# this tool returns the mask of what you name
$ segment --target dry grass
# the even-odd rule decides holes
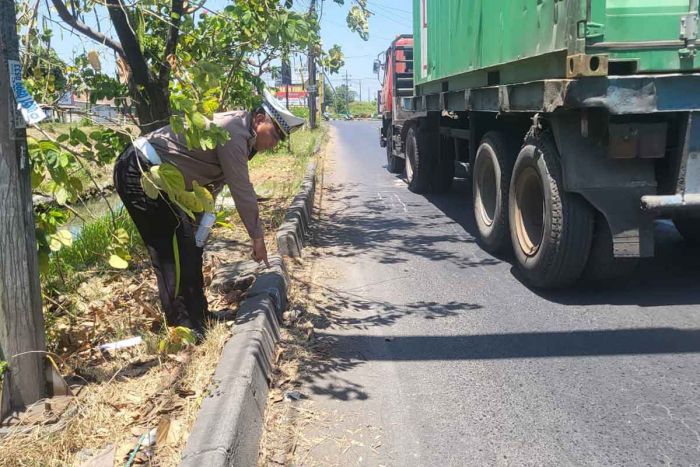
[[[265,423],[258,462],[258,466],[304,465],[308,454],[316,444],[317,440],[308,440],[303,435],[303,428],[308,425],[318,425],[327,419],[328,414],[323,414],[296,403],[287,403],[284,396],[285,392],[299,389],[314,366],[328,359],[327,347],[314,339],[314,324],[324,313],[325,291],[315,286],[315,279],[321,275],[328,277],[333,271],[320,271],[314,259],[319,253],[318,249],[312,246],[305,253],[304,258],[289,262],[288,269],[290,276],[289,307],[290,313],[286,315],[272,380],[271,390],[269,394]],[[324,190],[322,176],[322,171],[315,199],[316,216],[322,215]],[[328,153],[332,148],[332,139],[323,150],[322,154]]]
[[[142,434],[166,420],[170,421],[170,433],[165,442],[152,449],[153,465],[177,465],[181,451],[217,362],[220,351],[229,334],[225,325],[217,325],[208,334],[204,343],[196,347],[191,347],[176,355],[160,357],[150,354],[144,349],[121,352],[112,359],[94,367],[92,371],[96,381],[86,385],[68,408],[60,422],[61,430],[37,429],[28,434],[12,434],[2,440],[2,455],[0,465],[45,466],[61,466],[75,464],[89,457],[89,452],[96,452],[110,445],[115,447],[115,464],[122,464]]]
[[[188,347],[173,356],[158,353],[158,342],[165,337],[155,281],[148,262],[133,264],[131,271],[89,274],[71,301],[77,305],[61,314],[60,303],[51,305],[59,310],[57,319],[49,324],[57,344],[55,358],[63,374],[72,375],[71,382],[79,382],[80,391],[57,422],[38,427],[27,433],[23,427],[15,427],[12,433],[0,439],[0,466],[53,466],[78,465],[108,447],[114,448],[114,465],[123,465],[143,434],[158,427],[160,441],[151,448],[140,450],[135,462],[159,466],[177,465],[224,344],[230,335],[230,329],[221,323],[212,327],[202,345]],[[299,185],[312,152],[299,149],[298,154],[262,154],[251,167],[251,177],[258,193],[268,199],[261,203],[261,216],[266,222],[266,236],[271,254],[275,249],[274,234],[295,191]],[[229,249],[213,253],[205,267],[205,282],[209,283],[218,263],[248,259],[250,252],[249,239],[234,211],[231,216],[232,228],[215,228],[213,238],[229,240]],[[97,344],[134,336],[141,335],[145,345],[106,354],[94,349]],[[208,295],[209,303],[220,304],[222,298]],[[323,131],[313,137],[322,138]]]

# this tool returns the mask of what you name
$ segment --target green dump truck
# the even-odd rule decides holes
[[[410,190],[420,193],[448,191],[457,168],[464,167],[472,181],[474,215],[481,245],[493,253],[512,247],[524,280],[535,287],[559,287],[571,284],[584,275],[597,279],[612,278],[634,267],[639,258],[654,255],[654,218],[671,218],[682,235],[690,241],[700,241],[700,56],[698,52],[698,0],[414,0],[414,35],[398,37],[375,66],[384,65],[383,123],[379,142],[387,149],[388,170],[404,173]]]

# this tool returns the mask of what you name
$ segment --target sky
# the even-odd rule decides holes
[[[345,83],[345,76],[347,71],[349,87],[365,100],[375,98],[381,86],[376,76],[372,72],[373,62],[382,51],[386,50],[397,34],[412,33],[412,0],[367,0],[368,7],[374,14],[369,19],[369,40],[365,41],[347,28],[346,17],[352,0],[346,0],[344,6],[339,6],[332,0],[323,0],[319,9],[321,21],[321,37],[325,50],[339,43],[345,56],[345,67],[337,74],[330,76],[333,87]],[[102,58],[103,71],[110,74],[114,73],[114,52],[80,35],[67,30],[64,24],[57,22],[52,25],[54,32],[52,44],[60,56],[69,61],[76,55],[96,49]],[[102,31],[113,36],[108,17],[89,18],[85,21],[95,28],[98,22]],[[230,3],[225,0],[208,0],[205,5],[215,11]],[[310,0],[294,0],[295,9],[308,10]],[[293,66],[299,67],[306,57],[295,59]],[[51,26],[49,17],[58,18],[56,13],[49,15],[42,12]]]
[[[357,92],[359,98],[359,87],[361,83],[363,89],[362,94],[363,100],[368,100],[368,95],[375,98],[380,87],[377,76],[372,73],[372,67],[377,55],[386,50],[397,34],[412,33],[412,0],[368,0],[368,6],[374,14],[369,21],[369,39],[366,43],[356,33],[352,33],[348,28],[345,20],[347,13],[347,6],[340,7],[330,0],[325,0],[321,20],[321,34],[324,48],[329,48],[334,44],[338,44],[342,47],[345,57],[346,66],[336,75],[331,76],[331,81],[334,86],[345,83],[345,71],[348,71],[350,88]],[[308,0],[300,3],[308,3]]]

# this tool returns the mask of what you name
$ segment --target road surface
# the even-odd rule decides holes
[[[318,266],[323,273],[316,279],[328,294],[328,322],[317,325],[317,340],[327,346],[328,360],[315,363],[302,391],[307,398],[304,406],[315,415],[300,428],[306,447],[297,462],[306,465],[630,465],[700,465],[700,250],[684,243],[669,223],[658,223],[657,258],[646,262],[631,280],[603,288],[580,287],[555,293],[530,289],[519,280],[511,257],[492,257],[476,244],[469,184],[459,179],[450,195],[426,196],[410,193],[401,179],[386,172],[384,150],[379,148],[377,122],[334,122],[335,146],[326,173],[322,216],[317,227]]]

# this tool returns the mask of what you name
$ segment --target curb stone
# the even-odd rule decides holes
[[[301,257],[303,248],[308,240],[310,233],[309,229],[311,222],[316,184],[316,171],[318,162],[315,160],[310,162],[300,191],[295,197],[287,211],[285,219],[277,231],[277,238],[278,250],[281,255],[292,257]]]
[[[234,465],[253,466],[257,464],[260,436],[261,438],[270,377],[276,345],[280,337],[279,321],[286,306],[288,281],[286,269],[281,257],[271,257],[270,268],[257,275],[258,265],[254,262],[234,263],[221,269],[213,279],[212,286],[246,275],[255,274],[256,280],[246,293],[246,298],[239,306],[231,337],[226,343],[182,455],[181,467],[214,467]]]

